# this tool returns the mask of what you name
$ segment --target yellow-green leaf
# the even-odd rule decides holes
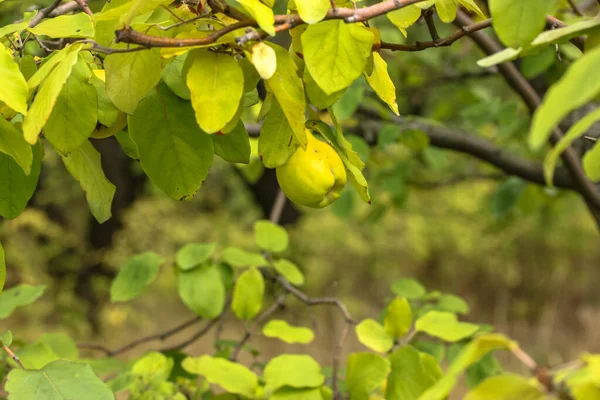
[[[0,115],[0,152],[4,153],[12,157],[17,164],[22,168],[26,175],[30,175],[33,159],[33,152],[30,144],[25,141],[21,132],[12,123],[7,121]]]
[[[458,321],[455,314],[447,312],[442,312],[433,310],[427,313],[416,321],[415,325],[415,329],[420,332],[424,332],[432,336],[440,338],[445,341],[454,342],[471,336],[479,329],[479,325]]]
[[[305,129],[305,97],[303,85],[301,80],[297,73],[297,67],[287,50],[278,45],[269,43],[269,44],[275,51],[277,58],[277,69],[272,78],[266,81],[268,87],[275,97],[287,119],[297,141],[305,149],[307,141]]]
[[[275,168],[285,163],[298,147],[298,143],[294,138],[294,134],[289,123],[278,102],[273,99],[260,130],[260,134],[258,140],[258,152],[264,166],[268,168]]]
[[[406,36],[406,29],[411,26],[418,21],[421,16],[421,9],[416,5],[411,5],[397,10],[392,11],[386,14],[389,20]]]
[[[5,103],[9,107],[23,115],[27,115],[27,110],[28,90],[27,83],[20,70],[18,65],[14,60],[10,50],[5,47],[0,42],[0,101]]]
[[[489,377],[477,386],[465,396],[464,400],[512,400],[516,399],[539,400],[543,400],[548,398],[534,378],[527,378],[513,374],[506,374]]]
[[[388,333],[393,337],[398,339],[404,336],[410,329],[412,322],[412,311],[409,303],[405,297],[396,297],[388,307],[386,316],[384,320],[384,327],[387,333]]]
[[[600,93],[600,79],[588,79],[597,73],[600,62],[600,48],[596,48],[583,56],[573,63],[559,81],[553,85],[547,93],[542,104],[535,112],[529,136],[529,144],[534,149],[538,149],[546,142],[552,131],[569,112],[587,103]]]
[[[77,60],[78,54],[83,46],[82,44],[75,44],[61,51],[67,51],[64,59],[51,71],[47,77],[41,84],[33,103],[30,108],[28,114],[25,118],[23,124],[23,130],[25,139],[31,144],[35,144],[55,105],[59,95],[71,72]],[[43,68],[41,68],[30,80],[35,80],[37,75],[41,73]]]
[[[358,324],[355,329],[358,339],[362,344],[373,350],[384,354],[392,348],[394,340],[386,331],[384,327],[376,321],[372,319],[365,319]]]
[[[436,0],[435,6],[437,14],[442,22],[447,23],[451,23],[456,17],[458,6],[456,0]]]
[[[63,157],[63,161],[68,170],[75,179],[80,182],[81,187],[85,191],[87,200],[90,210],[98,222],[102,223],[108,220],[111,216],[111,206],[116,188],[106,177],[102,169],[100,154],[89,141],[85,141],[81,146],[67,156]]]
[[[296,3],[298,13],[303,21],[308,24],[312,24],[316,23],[320,21],[325,17],[330,6],[329,0],[295,0],[295,5]]]
[[[106,93],[111,100],[118,109],[130,115],[134,113],[139,102],[143,98],[154,88],[161,78],[162,68],[162,62],[158,50],[157,49],[120,54],[112,54],[104,60],[104,65],[106,72]]]
[[[371,52],[374,39],[374,33],[359,24],[348,24],[342,20],[327,20],[308,27],[301,37],[302,46],[304,51],[304,59],[311,75],[319,86],[328,95],[348,87],[362,73],[367,64],[367,59]]]
[[[396,90],[387,70],[387,63],[383,59],[379,53],[373,53],[373,69],[371,75],[365,73],[365,77],[368,83],[382,101],[384,101],[397,116],[399,114],[398,106],[396,100]]]
[[[599,108],[592,111],[575,123],[561,139],[548,153],[544,161],[544,175],[548,185],[552,185],[554,172],[559,156],[578,138],[586,133],[593,124],[600,120],[600,108]]]
[[[272,338],[277,338],[287,343],[296,343],[309,344],[314,338],[314,334],[311,329],[304,327],[299,327],[293,326],[282,320],[271,320],[263,327],[262,332],[264,336]]]
[[[264,294],[264,280],[262,274],[255,266],[242,273],[236,282],[232,302],[232,309],[237,317],[245,320],[253,318],[259,312],[262,307],[262,303]]]
[[[346,382],[348,391],[350,395],[350,400],[361,400],[366,399],[384,383],[391,369],[389,361],[381,356],[373,353],[353,353],[347,357],[347,377]]]
[[[229,393],[238,394],[248,398],[255,398],[255,393],[258,386],[258,378],[250,369],[240,364],[222,358],[218,358],[205,355],[197,358],[188,357],[183,360],[182,366],[187,372],[203,376],[209,383],[218,385]]]
[[[36,35],[45,35],[54,38],[64,38],[68,37],[73,38],[90,38],[94,36],[95,32],[91,17],[85,13],[81,12],[73,15],[64,15],[44,20],[33,28],[28,28],[28,31]]]
[[[196,120],[200,128],[207,133],[214,133],[223,129],[235,116],[244,91],[244,79],[242,70],[235,59],[228,55],[201,49],[191,51],[186,61],[189,65],[186,81],[191,94],[191,101],[195,112]]]
[[[275,36],[274,19],[273,10],[269,7],[258,0],[236,0],[258,23],[261,28],[271,36]]]
[[[303,285],[305,280],[304,276],[297,266],[289,260],[283,259],[279,259],[274,262],[274,267],[278,273],[282,275],[285,278],[291,283],[298,286]]]

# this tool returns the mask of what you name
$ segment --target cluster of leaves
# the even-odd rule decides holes
[[[578,400],[597,399],[599,394],[598,356],[586,355],[575,368],[568,367],[553,373],[554,385],[544,386],[538,380],[506,372],[492,355],[495,350],[521,351],[515,342],[493,331],[490,326],[460,321],[457,316],[469,314],[469,307],[463,299],[454,295],[427,290],[414,279],[402,279],[391,284],[391,298],[378,319],[365,319],[354,325],[356,338],[372,352],[360,352],[349,354],[339,376],[306,354],[281,354],[264,363],[256,361],[249,367],[236,361],[237,351],[242,347],[257,359],[261,351],[245,346],[245,341],[216,339],[214,355],[189,355],[178,346],[148,353],[125,362],[110,356],[103,358],[82,358],[74,341],[68,335],[52,333],[43,335],[34,343],[14,342],[11,330],[1,333],[0,341],[5,348],[16,348],[14,359],[6,354],[0,369],[1,376],[7,373],[6,389],[10,399],[75,398],[113,399],[115,394],[126,391],[132,399],[246,398],[251,399],[331,399],[333,395],[329,382],[346,399],[426,400],[445,399],[456,385],[461,375],[465,372],[469,391],[465,398],[472,400],[481,399],[547,398],[547,391],[556,387]],[[239,320],[261,325],[262,336],[299,344],[310,344],[315,336],[309,327],[293,326],[283,320],[272,318],[272,307],[265,310],[266,284],[278,285],[280,278],[297,286],[304,283],[304,275],[292,262],[275,254],[284,254],[288,247],[288,236],[284,229],[268,221],[257,221],[254,234],[259,253],[230,246],[219,251],[215,243],[190,243],[177,252],[172,270],[178,277],[178,293],[183,303],[195,314],[203,319],[217,321],[229,306]],[[139,295],[155,279],[164,259],[152,252],[135,255],[121,268],[111,287],[112,302],[128,301]],[[42,295],[44,288],[21,285],[0,293],[0,318],[6,318],[18,307],[29,304]]]

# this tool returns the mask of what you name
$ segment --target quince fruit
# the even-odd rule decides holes
[[[276,174],[280,187],[289,199],[296,204],[314,208],[322,208],[332,203],[339,198],[345,186],[347,178],[344,165],[339,155],[330,145],[317,139],[307,130],[307,145],[306,150],[299,147],[286,163],[276,168]]]

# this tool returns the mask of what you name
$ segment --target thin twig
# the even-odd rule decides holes
[[[577,5],[574,0],[567,0],[567,1],[575,14],[576,14],[579,16],[584,16],[583,12],[581,11]]]
[[[458,40],[466,36],[478,31],[492,26],[492,19],[488,19],[476,23],[463,26],[458,30],[446,38],[440,39],[433,41],[417,42],[414,44],[394,44],[385,42],[381,42],[381,48],[396,51],[406,51],[411,52],[427,50],[428,48],[443,47],[449,46]]]
[[[39,24],[39,23],[55,9],[59,6],[62,0],[55,0],[53,4],[52,4],[48,7],[41,10],[35,15],[29,23],[27,27],[32,28]]]
[[[91,16],[93,16],[93,14],[86,2],[85,0],[75,0],[75,1],[81,10],[87,14]]]
[[[286,203],[286,197],[283,191],[279,189],[270,213],[270,218],[269,216],[270,221],[274,223],[278,223],[280,219]]]
[[[194,318],[166,331],[140,338],[114,350],[107,349],[106,347],[96,344],[90,344],[86,343],[78,344],[78,347],[88,349],[101,351],[110,357],[118,355],[146,343],[157,340],[163,341],[192,325],[202,320],[199,316]]]
[[[255,20],[245,19],[216,31],[205,37],[201,38],[171,38],[147,35],[136,31],[129,27],[116,31],[116,41],[133,44],[138,44],[150,47],[185,47],[210,44],[215,43],[218,39],[226,34],[245,27],[257,27],[258,23]],[[362,9],[340,8],[329,10],[324,20],[341,19],[348,23],[357,22],[362,22],[401,8],[424,1],[425,0],[387,0]],[[275,23],[282,24],[274,28],[277,33],[304,23],[297,14],[295,15],[279,15],[275,16]]]
[[[354,324],[346,321],[342,330],[342,332],[338,341],[335,348],[332,369],[332,391],[334,396],[334,400],[342,400],[343,398],[339,392],[338,387],[338,373],[344,344],[352,326]]]
[[[180,350],[188,346],[205,335],[207,333],[222,319],[226,312],[224,311],[221,314],[214,319],[210,320],[204,327],[189,338],[179,344],[162,349],[160,350],[163,352],[167,351]],[[228,303],[224,306],[224,310],[228,308]]]
[[[7,353],[17,364],[21,369],[24,369],[24,367],[19,358],[9,347],[4,344],[3,343],[3,347],[4,349]]]
[[[276,279],[279,284],[286,290],[302,302],[309,306],[324,305],[335,305],[340,311],[344,318],[345,322],[349,323],[354,324],[355,322],[344,303],[340,300],[336,298],[330,297],[315,298],[311,298],[301,291],[295,287],[286,279],[282,276],[277,276]]]
[[[250,340],[253,335],[253,331],[256,327],[260,325],[268,318],[278,310],[282,308],[284,305],[285,298],[287,297],[287,293],[284,293],[277,298],[276,301],[255,320],[251,328],[247,328],[243,337],[238,343],[234,349],[230,357],[230,360],[233,361],[237,360],[240,352],[245,344]]]
[[[433,18],[433,8],[428,8],[430,9],[423,10],[422,13],[423,17],[425,21],[429,32],[432,39],[432,41],[437,42],[440,38],[439,34],[438,34],[434,19]]]

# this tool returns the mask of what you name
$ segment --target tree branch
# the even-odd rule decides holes
[[[570,148],[563,152],[561,156],[566,167],[569,171],[574,182],[577,186],[577,190],[584,198],[596,220],[600,209],[600,196],[595,186],[586,176],[583,170],[580,159],[574,149]],[[532,113],[541,105],[541,98],[532,86],[523,76],[515,65],[511,62],[506,62],[496,66],[507,82],[524,101]],[[501,46],[489,37],[481,32],[475,32],[470,36],[478,46],[488,55],[494,54],[502,50]],[[465,13],[459,10],[455,23],[463,25],[468,25],[472,24],[472,19]],[[562,138],[563,134],[560,128],[555,128],[550,138],[550,142],[553,146]]]
[[[129,27],[116,31],[116,36],[117,42],[142,45],[148,47],[183,47],[205,45],[214,43],[221,37],[226,34],[242,28],[258,26],[257,22],[250,19],[246,19],[230,25],[212,33],[206,37],[200,38],[168,38],[148,35],[135,31]],[[367,7],[358,9],[342,8],[338,8],[329,10],[324,20],[341,19],[348,23],[365,21],[401,8],[424,1],[425,0],[387,0],[380,3]],[[287,30],[304,23],[296,13],[295,15],[279,15],[275,16],[275,23],[279,25],[275,29],[277,33],[282,31]],[[254,33],[250,35],[245,35],[238,41],[242,43],[260,38],[260,34]]]
[[[59,6],[62,0],[55,0],[50,6],[39,11],[32,19],[29,23],[27,27],[32,28],[39,24],[40,22],[54,10]]]
[[[381,48],[396,51],[407,51],[411,52],[420,51],[430,48],[437,47],[444,47],[449,46],[461,38],[483,29],[485,29],[492,26],[492,19],[488,19],[477,23],[462,26],[461,29],[447,37],[442,39],[432,41],[418,42],[412,45],[400,44],[396,44],[381,42]]]

